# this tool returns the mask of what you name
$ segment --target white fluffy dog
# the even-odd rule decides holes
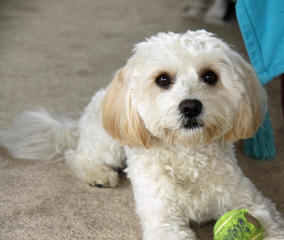
[[[262,222],[265,230],[265,240],[284,240],[284,221],[274,205],[260,193],[248,178],[244,176],[237,163],[232,142],[241,139],[251,137],[259,127],[265,111],[265,93],[249,64],[220,39],[202,29],[201,31],[189,31],[184,34],[160,33],[136,45],[134,52],[124,67],[119,70],[106,90],[100,90],[93,98],[78,123],[67,119],[55,119],[43,110],[35,112],[25,112],[17,118],[11,128],[1,133],[0,141],[15,157],[37,159],[50,159],[57,153],[65,152],[66,161],[81,180],[89,184],[115,187],[120,179],[116,170],[127,165],[126,171],[132,183],[137,209],[143,228],[144,240],[193,240],[197,237],[190,227],[190,220],[199,223],[218,218],[227,211],[233,209],[245,208]]]

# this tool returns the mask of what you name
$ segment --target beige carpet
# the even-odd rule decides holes
[[[245,51],[237,25],[235,21],[223,26],[205,25],[200,21],[180,18],[181,1],[163,0],[119,0],[0,0],[0,129],[7,127],[18,112],[43,106],[50,110],[78,116],[95,91],[108,83],[114,71],[123,65],[130,53],[133,44],[159,31],[168,31],[181,32],[191,29],[205,28],[216,33],[244,53]],[[48,164],[34,161],[23,161],[13,159],[1,148],[0,157],[0,240],[7,240],[85,240],[89,239],[102,240],[128,240],[141,239],[141,232],[138,220],[134,212],[134,204],[130,185],[124,176],[119,188],[113,189],[92,188],[77,181],[62,161]],[[273,199],[280,211],[284,213],[284,192],[283,188],[284,178],[284,135],[283,120],[280,109],[280,96],[279,81],[275,80],[268,87],[271,115],[275,132],[278,155],[274,161],[263,163],[243,156],[241,144],[238,144],[238,154],[241,166],[265,195]],[[212,225],[196,229],[201,239],[212,239]]]

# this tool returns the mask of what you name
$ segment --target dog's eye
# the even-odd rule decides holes
[[[215,85],[218,80],[218,77],[213,71],[209,70],[207,71],[206,71],[203,73],[202,73],[201,77],[202,81],[210,85]]]
[[[159,75],[156,79],[156,81],[157,85],[161,87],[166,89],[169,88],[172,82],[172,78],[167,74],[163,74]]]

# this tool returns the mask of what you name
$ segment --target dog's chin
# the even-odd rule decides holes
[[[186,147],[192,147],[204,145],[208,145],[217,139],[220,139],[223,135],[222,128],[215,125],[207,125],[199,119],[188,119],[181,122],[183,123],[174,129],[164,129],[162,136],[161,135],[158,137],[167,143],[170,144],[178,145]]]
[[[186,118],[188,119],[183,119],[182,121],[182,125],[181,127],[189,131],[192,131],[198,128],[200,128],[204,125],[202,123],[195,118]]]
[[[186,147],[195,147],[210,144],[214,139],[214,137],[210,134],[208,134],[208,132],[205,126],[199,125],[191,125],[193,126],[183,128],[178,131],[173,141],[173,143]]]
[[[166,142],[166,143],[174,145],[178,145],[186,147],[190,146],[194,146],[202,143],[204,135],[204,127],[200,124],[196,122],[192,121],[184,124],[180,127],[176,129],[165,129],[163,134],[159,138]]]

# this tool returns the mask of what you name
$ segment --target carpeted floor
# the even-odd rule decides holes
[[[95,91],[109,83],[114,72],[124,64],[131,51],[133,44],[160,31],[184,32],[188,29],[198,29],[203,28],[216,33],[245,55],[245,49],[236,22],[232,21],[224,26],[205,25],[200,21],[181,18],[181,1],[163,0],[142,0],[138,1],[126,0],[47,0],[0,0],[0,129],[6,128],[18,112],[43,106],[49,110],[78,116]],[[85,185],[76,179],[62,161],[47,163],[12,159],[5,150],[1,148],[0,157],[0,240],[85,240],[89,239],[102,240],[128,240],[141,239],[141,232],[138,220],[134,212],[134,203],[129,181],[124,177],[119,187],[114,189],[93,188]],[[269,103],[278,153],[277,158],[270,162],[261,162],[245,157],[242,152],[242,143],[238,144],[237,152],[240,164],[245,172],[255,183],[262,192],[276,203],[279,210],[284,214],[284,192],[283,188],[284,178],[284,136],[283,119],[280,109],[280,82],[275,80],[268,85]],[[202,228],[195,228],[200,239],[212,239],[212,225]]]

